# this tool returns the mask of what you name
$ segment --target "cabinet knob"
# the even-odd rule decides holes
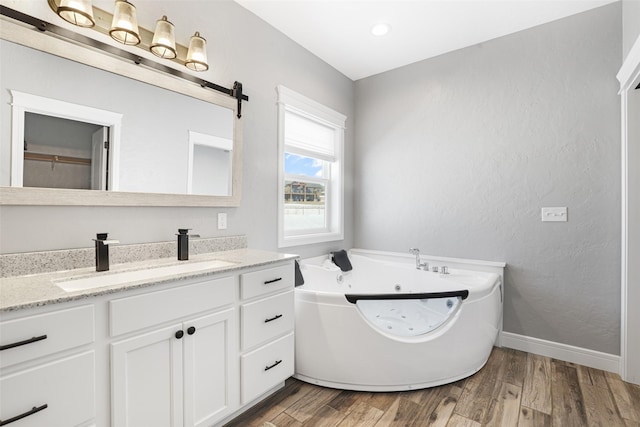
[[[177,339],[181,339],[183,337],[184,333],[182,330],[178,330],[177,332],[176,330],[175,336]]]
[[[192,326],[187,329],[187,331],[188,335],[192,335],[196,332],[196,328],[193,326]]]

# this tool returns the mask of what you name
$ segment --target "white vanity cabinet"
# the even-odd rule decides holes
[[[112,426],[153,426],[209,426],[238,409],[237,315],[234,305],[236,282],[234,277],[225,277],[110,301],[110,322],[112,333],[120,334],[144,328],[144,332],[111,343],[112,390]]]
[[[94,305],[84,305],[77,307],[24,316],[0,322],[0,365],[2,369],[0,377],[0,423],[19,427],[42,426],[77,426],[90,424],[95,416],[95,353],[90,345],[94,343]]]
[[[241,311],[241,404],[247,404],[294,374],[294,369],[294,271],[292,263],[240,274]]]
[[[15,419],[9,426],[120,427],[219,427],[273,392],[294,373],[293,304],[294,273],[293,260],[289,258],[259,265],[255,264],[192,278],[164,281],[90,295],[82,294],[63,303],[0,312],[0,424]]]

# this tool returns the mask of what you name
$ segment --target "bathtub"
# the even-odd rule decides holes
[[[446,258],[421,257],[432,266],[448,265],[449,275],[416,269],[414,255],[351,249],[348,255],[354,270],[343,272],[325,256],[304,260],[300,264],[304,285],[295,288],[295,377],[306,382],[334,388],[363,391],[399,391],[430,387],[452,382],[475,374],[486,362],[502,326],[502,280],[504,263],[474,261]]]

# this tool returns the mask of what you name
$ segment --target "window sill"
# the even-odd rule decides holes
[[[290,236],[280,237],[278,243],[278,247],[281,248],[305,245],[319,243],[343,240],[344,238],[344,232],[333,232],[331,233],[308,234],[306,235]]]

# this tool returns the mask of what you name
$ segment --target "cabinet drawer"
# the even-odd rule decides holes
[[[16,427],[67,426],[75,426],[88,421],[95,417],[94,396],[95,385],[94,380],[94,352],[91,351],[43,365],[8,376],[0,378],[0,419],[5,422],[10,419],[31,412],[35,412],[14,423]],[[37,412],[34,408],[42,408]]]
[[[241,297],[246,300],[257,296],[264,295],[288,288],[294,286],[294,269],[292,263],[272,268],[269,268],[247,273],[241,275]]]
[[[110,301],[109,305],[110,315],[110,328],[111,336],[114,336],[157,325],[193,314],[234,303],[235,294],[234,277],[228,277],[212,280],[208,280],[198,283],[173,288]]]
[[[241,357],[241,375],[242,381],[241,386],[242,404],[248,403],[263,393],[274,387],[294,374],[294,334],[292,333],[267,345],[245,355]]]
[[[294,294],[292,290],[283,294],[280,294],[250,303],[241,306],[242,344],[243,351],[257,345],[270,340],[277,336],[293,330],[294,324]]]
[[[84,306],[6,321],[0,323],[0,362],[2,368],[93,342],[94,338],[94,308],[92,304]]]

